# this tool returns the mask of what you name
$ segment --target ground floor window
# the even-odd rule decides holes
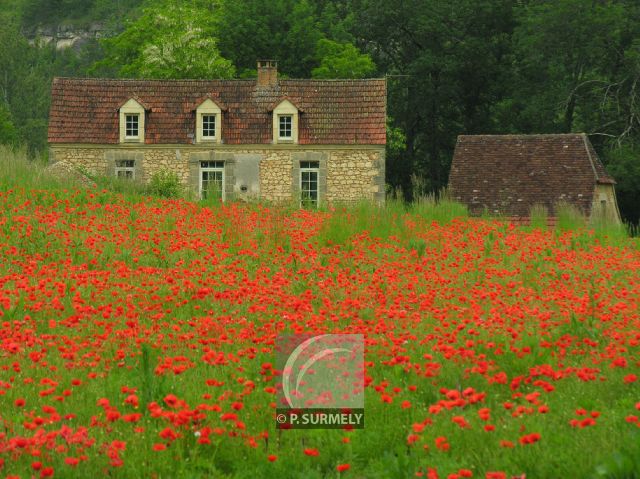
[[[135,178],[135,160],[117,160],[116,163],[115,173],[117,178],[126,179],[131,179],[131,180]]]
[[[200,161],[200,182],[199,186],[200,196],[203,199],[220,199],[224,200],[224,162],[220,161]]]
[[[315,161],[302,161],[300,164],[300,182],[301,206],[306,207],[317,207],[319,202],[319,162]]]

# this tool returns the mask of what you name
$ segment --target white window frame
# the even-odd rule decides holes
[[[320,204],[320,165],[318,161],[301,161],[300,164],[299,187],[300,195],[300,207],[308,206],[303,196],[304,189],[303,188],[303,177],[305,173],[315,173],[316,193],[316,198],[314,207],[318,208]]]
[[[145,136],[145,108],[137,101],[133,98],[130,98],[125,104],[120,107],[119,113],[120,133],[119,138],[121,143],[129,142],[138,143],[143,143]],[[137,116],[138,118],[138,134],[135,136],[131,135],[127,135],[127,116]]]
[[[139,126],[140,124],[140,115],[136,113],[126,113],[125,116],[125,139],[138,139],[140,130]],[[130,133],[130,130],[134,131],[133,124],[135,121],[135,134]],[[131,122],[131,127],[129,126]]]
[[[196,143],[221,143],[222,117],[222,110],[215,102],[208,98],[196,108]],[[204,123],[203,118],[206,116],[213,116],[215,119],[215,136],[204,136]]]
[[[201,161],[199,167],[199,195],[201,199],[204,199],[203,194],[203,173],[216,172],[221,172],[221,198],[224,202],[226,198],[225,187],[225,165],[223,161],[212,161],[208,160],[206,161]]]
[[[278,140],[286,140],[291,141],[293,136],[293,115],[289,114],[279,114],[278,117]],[[283,120],[288,119],[288,123],[283,129]],[[284,134],[287,130],[286,126],[288,126],[288,134]]]
[[[297,144],[298,142],[299,111],[296,106],[288,100],[284,99],[273,110],[273,143],[276,144],[280,143],[284,144],[289,143]],[[280,137],[280,118],[284,116],[291,116],[291,137]]]
[[[202,135],[205,140],[215,139],[217,130],[217,115],[213,114],[202,114],[202,123],[203,121],[202,130]]]
[[[115,165],[115,175],[117,179],[135,180],[135,160],[116,160]],[[131,173],[131,177],[127,177],[127,172]]]

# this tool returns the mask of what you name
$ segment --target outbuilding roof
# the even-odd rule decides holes
[[[468,206],[472,214],[479,214],[486,210],[490,214],[498,214],[508,216],[529,216],[531,207],[537,203],[546,206],[550,214],[554,215],[554,207],[561,202],[570,204],[589,216],[596,184],[615,184],[613,178],[609,176],[585,134],[549,134],[545,135],[462,135],[458,137],[449,178],[449,189],[452,197]]]
[[[384,145],[386,141],[386,81],[382,79],[344,80],[303,80],[281,79],[275,85],[257,86],[256,80],[144,80],[55,78],[53,82],[48,137],[50,143],[116,144],[119,140],[118,108],[130,98],[134,98],[146,108],[145,144],[187,144],[193,142],[195,123],[194,105],[204,98],[209,98],[226,108],[222,116],[222,139],[224,144],[269,144],[272,140],[272,106],[284,98],[288,99],[300,109],[299,126],[299,144]]]

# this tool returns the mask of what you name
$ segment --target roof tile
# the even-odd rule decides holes
[[[552,135],[462,135],[458,137],[449,178],[449,187],[452,197],[468,206],[472,214],[482,213],[485,209],[491,214],[499,214],[509,216],[529,216],[531,206],[538,204],[545,205],[551,215],[555,214],[554,208],[559,201],[569,203],[589,215],[596,183],[616,183],[607,173],[585,134],[557,134]]]
[[[84,143],[107,144],[118,142],[118,107],[130,98],[135,98],[149,108],[145,125],[145,138],[159,144],[191,144],[195,121],[194,104],[208,96],[220,101],[228,109],[223,113],[222,126],[223,143],[231,144],[270,144],[272,139],[270,106],[285,98],[301,108],[299,140],[301,144],[373,144],[384,145],[386,141],[386,81],[382,79],[352,80],[280,80],[275,87],[256,87],[255,80],[133,80],[55,78],[52,85],[52,100],[48,134],[50,143]]]

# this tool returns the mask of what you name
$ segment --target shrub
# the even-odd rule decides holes
[[[148,188],[148,193],[152,195],[168,198],[179,198],[182,194],[182,189],[179,178],[175,172],[164,170],[160,170],[152,175]]]

